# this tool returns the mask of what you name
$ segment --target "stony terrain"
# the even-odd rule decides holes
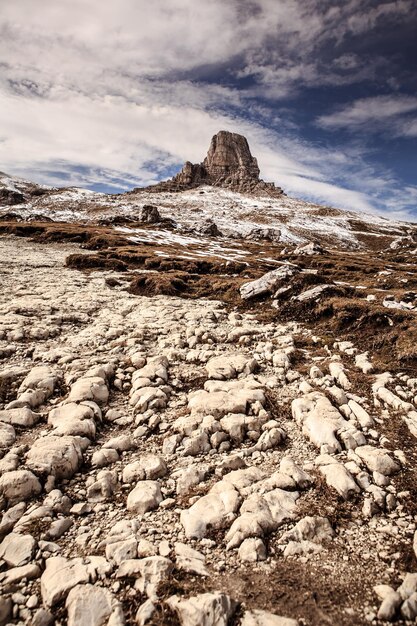
[[[205,209],[213,221],[202,230],[187,202],[182,215],[177,212],[184,194],[135,192],[137,207],[92,211],[79,199],[65,220],[57,221],[58,204],[47,190],[51,212],[48,220],[31,201],[13,205],[9,194],[0,227],[0,624],[92,626],[151,625],[202,626],[350,626],[415,623],[417,616],[417,454],[417,300],[415,235],[411,225],[384,223],[385,233],[356,240],[350,249],[330,245],[330,241],[283,240],[264,232],[258,238],[244,229],[240,237],[221,232],[213,201]],[[222,197],[236,204],[235,223],[247,204],[271,202],[264,196],[243,196],[227,189],[204,187],[185,192],[195,199],[214,195],[220,212]],[[314,215],[317,231],[332,227],[319,212]],[[352,234],[349,214],[336,213],[346,231]],[[139,200],[142,193],[158,199],[158,208]]]

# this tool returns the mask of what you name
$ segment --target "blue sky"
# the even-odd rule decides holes
[[[0,21],[0,170],[47,184],[82,186],[103,191],[121,191],[160,180],[176,172],[185,160],[200,162],[204,157],[212,135],[221,128],[245,134],[259,162],[263,178],[281,185],[288,194],[325,204],[417,220],[417,3],[413,0],[384,1],[366,0],[204,0],[92,0],[3,0]]]

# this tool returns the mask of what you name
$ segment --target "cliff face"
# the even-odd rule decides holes
[[[244,136],[226,131],[221,131],[213,136],[207,155],[202,163],[196,164],[187,161],[180,172],[171,179],[153,186],[148,190],[161,191],[181,191],[203,185],[211,185],[245,193],[254,193],[261,192],[276,196],[283,194],[283,190],[272,183],[266,183],[259,177],[260,172],[256,158],[252,156],[247,140]]]

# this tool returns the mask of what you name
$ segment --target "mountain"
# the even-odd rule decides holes
[[[47,188],[4,175],[0,180],[0,218],[9,213],[11,206],[18,219],[33,219],[40,216],[57,221],[118,224],[140,222],[142,207],[148,205],[156,206],[163,220],[171,220],[171,229],[180,236],[192,233],[221,234],[223,242],[232,240],[263,241],[292,246],[313,242],[321,245],[352,250],[359,249],[383,250],[398,240],[412,243],[417,231],[416,225],[367,214],[324,206],[288,197],[281,188],[262,180],[256,158],[252,156],[246,137],[221,130],[212,139],[206,156],[200,164],[186,163],[180,172],[171,179],[146,188],[136,188],[125,193],[114,195],[94,192],[77,188]],[[161,232],[158,239],[164,239]]]

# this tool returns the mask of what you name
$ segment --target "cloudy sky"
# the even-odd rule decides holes
[[[186,159],[198,163],[204,158],[211,136],[221,128],[246,134],[264,179],[279,184],[291,195],[332,205],[417,220],[417,37],[417,2],[411,0],[35,0],[0,0],[0,170],[47,184],[80,186],[107,191],[119,191],[155,182],[174,174]]]

